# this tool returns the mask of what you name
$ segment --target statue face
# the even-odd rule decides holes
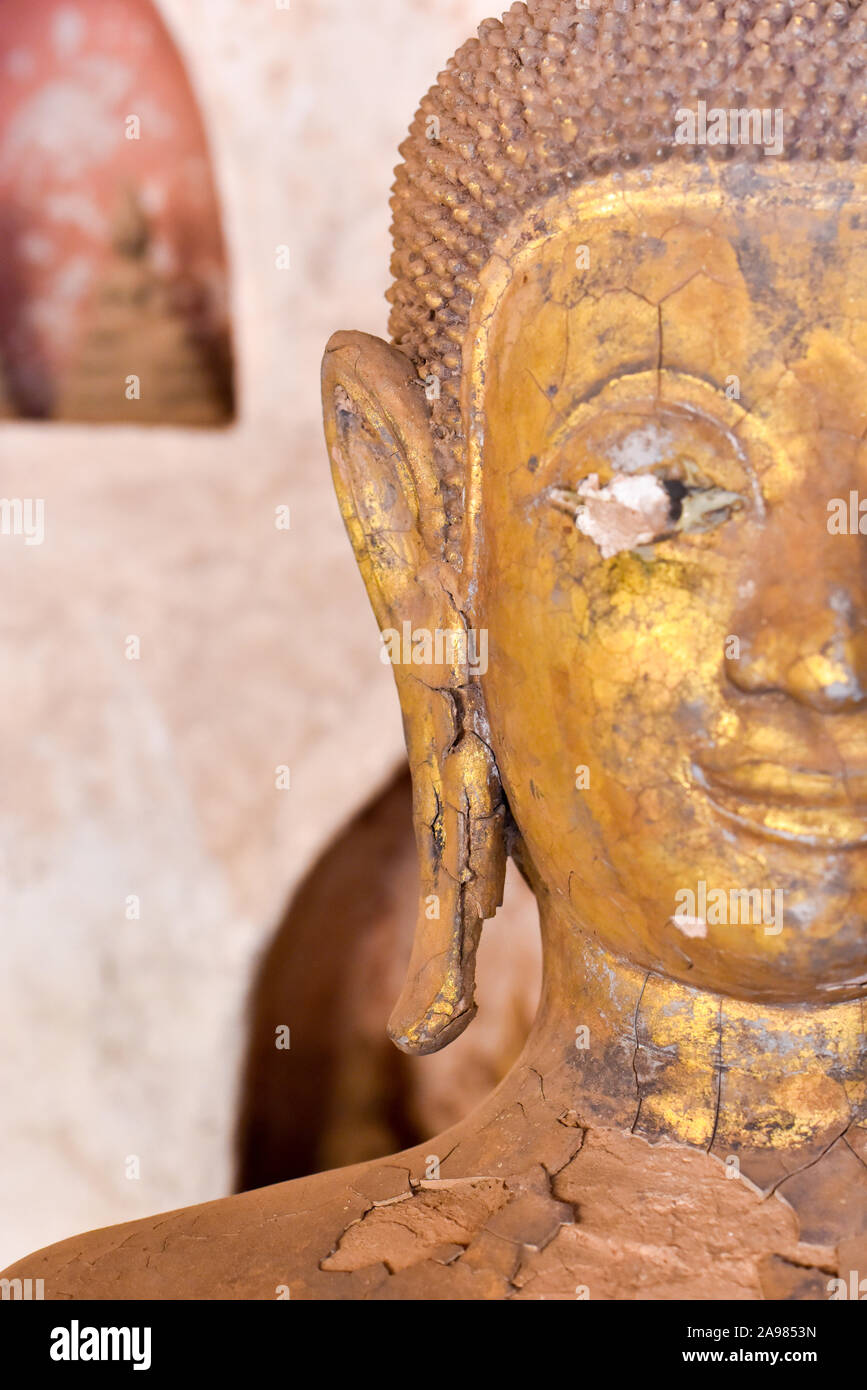
[[[824,1001],[855,996],[867,988],[867,544],[858,531],[860,498],[867,532],[867,189],[858,168],[839,181],[827,170],[765,162],[718,172],[685,167],[564,198],[541,234],[515,257],[481,307],[471,379],[483,465],[476,625],[488,630],[488,669],[483,681],[495,755],[538,887],[569,903],[573,921],[640,966],[745,998]]]

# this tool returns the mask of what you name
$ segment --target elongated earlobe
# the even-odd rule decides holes
[[[474,1016],[474,964],[482,923],[501,903],[505,869],[505,805],[495,762],[484,736],[486,725],[478,681],[469,669],[466,623],[458,604],[459,578],[443,557],[446,525],[424,394],[407,357],[379,340],[360,333],[339,333],[327,344],[322,373],[325,428],[338,500],[380,628],[430,635],[430,659],[394,662],[413,783],[413,813],[420,864],[421,900],[407,981],[389,1024],[389,1035],[403,1051],[420,1054],[436,1051],[457,1036]],[[436,643],[435,633],[453,639]]]
[[[413,769],[414,817],[421,869],[421,895],[412,954],[405,985],[387,1028],[395,1044],[406,1052],[424,1054],[438,1050],[459,1035],[475,1015],[475,959],[483,922],[502,902],[505,867],[505,806],[494,759],[486,743],[474,729],[476,704],[472,687],[446,692],[431,692],[437,702],[433,719],[441,731],[440,752]]]

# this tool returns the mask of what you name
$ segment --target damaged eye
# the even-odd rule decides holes
[[[683,500],[688,494],[688,487],[679,479],[664,479],[660,480],[669,497],[669,511],[671,521],[676,523],[681,518],[683,507]]]
[[[690,462],[682,468],[683,477],[661,477],[654,473],[618,473],[604,486],[600,486],[598,474],[591,473],[574,489],[552,488],[548,495],[553,504],[573,517],[577,528],[597,545],[603,558],[607,559],[624,550],[632,550],[675,534],[705,531],[727,519],[744,502],[740,495],[711,485],[702,478]]]

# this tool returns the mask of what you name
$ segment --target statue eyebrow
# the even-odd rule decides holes
[[[638,388],[646,384],[646,390],[632,398],[617,401],[617,409],[622,414],[634,413],[636,417],[649,418],[648,403],[676,409],[680,403],[660,394],[659,384],[660,370],[641,366],[608,376],[595,382],[581,396],[557,411],[559,423],[549,438],[548,450],[556,449],[575,432],[583,417],[590,418],[601,410],[608,409],[607,402],[599,401],[602,396],[615,392],[622,386],[634,386]],[[696,379],[689,374],[663,368],[667,380],[681,378],[691,383]],[[720,400],[725,402],[723,388],[702,380],[705,391],[719,393]],[[687,403],[687,409],[695,409]]]
[[[577,416],[589,414],[601,395],[625,382],[638,382],[643,378],[655,378],[657,382],[656,390],[648,393],[642,400],[658,399],[658,369],[643,367],[607,376],[597,381],[576,400],[557,412],[562,423],[551,437],[551,448],[556,447],[560,441],[574,431]],[[621,407],[624,413],[628,413],[628,402]],[[647,412],[635,409],[636,416]]]
[[[658,389],[650,390],[643,396],[616,402],[600,402],[601,393],[609,390],[614,391],[622,383],[640,382],[642,378],[657,378],[657,373],[644,370],[628,372],[607,379],[597,388],[560,413],[561,425],[551,434],[544,449],[536,456],[539,470],[572,439],[584,422],[589,422],[598,415],[616,407],[621,416],[634,415],[637,428],[643,424],[648,428],[660,426],[654,421],[653,409],[659,407],[675,412],[689,413],[705,418],[728,432],[729,428],[722,419],[716,419],[706,412],[703,416],[687,403],[681,403],[659,395]]]

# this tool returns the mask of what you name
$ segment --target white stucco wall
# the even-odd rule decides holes
[[[396,700],[331,491],[319,417],[318,372],[323,343],[336,327],[385,332],[389,187],[397,148],[419,97],[461,39],[495,6],[476,0],[293,0],[287,12],[271,0],[159,0],[203,109],[222,205],[231,266],[240,416],[232,429],[205,432],[13,422],[0,424],[2,495],[45,498],[46,540],[31,548],[6,537],[0,547],[0,1012],[5,1046],[0,1050],[0,1267],[36,1247],[80,1230],[219,1195],[227,1190],[245,995],[253,961],[299,876],[324,842],[385,778],[403,751]],[[274,507],[291,505],[292,531],[274,529]],[[276,765],[291,765],[291,792],[274,789]],[[291,247],[291,270],[275,269],[275,246]],[[127,634],[141,638],[140,660],[124,657]],[[129,894],[141,898],[140,920],[124,916]],[[131,1154],[141,1163],[139,1179],[126,1177]]]

